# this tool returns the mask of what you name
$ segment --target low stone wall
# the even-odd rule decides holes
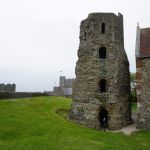
[[[45,93],[39,92],[16,92],[12,93],[8,92],[0,92],[0,101],[2,99],[6,99],[21,98],[35,97],[38,96],[49,96]]]

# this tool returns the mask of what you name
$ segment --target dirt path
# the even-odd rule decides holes
[[[119,130],[118,130],[112,132],[123,132],[125,134],[130,135],[132,132],[139,131],[139,129],[136,129],[136,124],[134,124],[136,123],[132,124],[123,128]]]
[[[139,131],[139,129],[136,129],[136,123],[135,123],[137,119],[137,115],[136,112],[133,112],[132,114],[132,118],[134,123],[123,128],[119,130],[113,131],[114,132],[123,132],[125,134],[130,135],[132,132]]]

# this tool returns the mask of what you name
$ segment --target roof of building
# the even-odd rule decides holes
[[[140,57],[150,57],[150,28],[142,28],[144,29],[140,29]]]

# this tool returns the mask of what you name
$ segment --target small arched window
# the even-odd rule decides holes
[[[100,93],[105,92],[106,92],[106,84],[107,84],[105,79],[101,79],[99,83]]]
[[[106,59],[106,47],[101,47],[99,50],[99,58],[102,59]]]
[[[101,26],[101,32],[102,34],[105,33],[105,23],[102,23]]]

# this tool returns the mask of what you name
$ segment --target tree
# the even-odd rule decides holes
[[[138,101],[137,100],[136,86],[136,73],[130,73],[130,78],[131,92],[131,100],[134,102]]]

